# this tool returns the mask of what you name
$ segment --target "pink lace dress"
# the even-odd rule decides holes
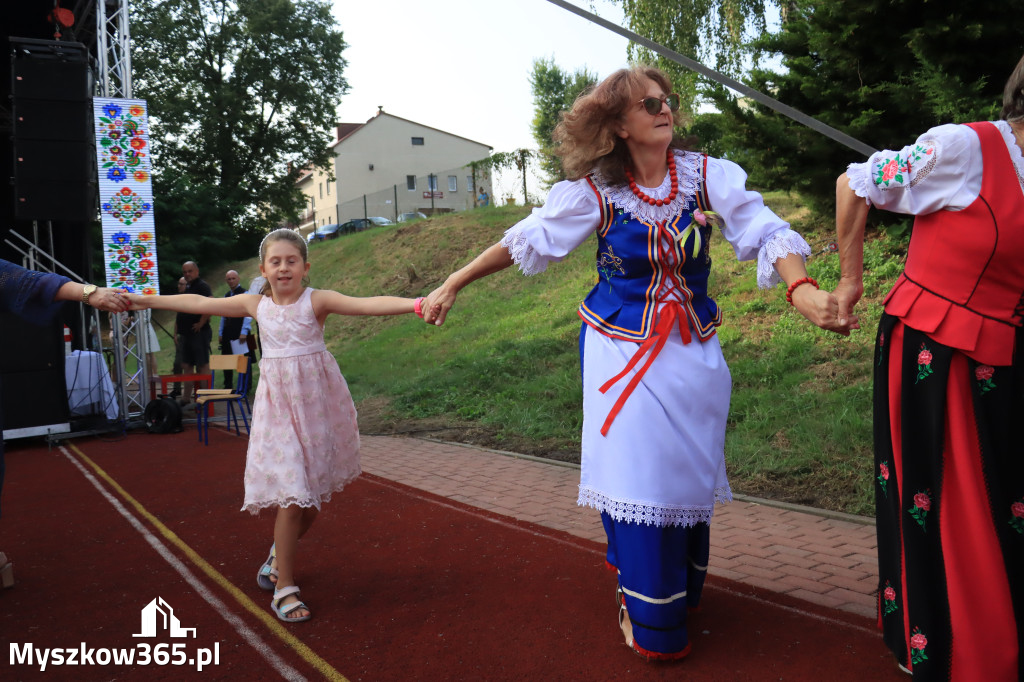
[[[277,305],[269,295],[260,301],[257,312],[262,348],[259,385],[256,392],[244,480],[245,494],[243,508],[254,514],[263,508],[293,505],[318,508],[360,474],[359,439],[355,406],[335,358],[327,351],[322,329],[315,316],[311,301],[312,289],[307,287],[298,300],[291,305]]]

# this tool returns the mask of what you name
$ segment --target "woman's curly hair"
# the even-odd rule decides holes
[[[665,73],[654,67],[638,65],[616,71],[599,84],[587,90],[576,99],[570,111],[563,114],[553,133],[557,155],[561,157],[563,168],[568,179],[577,180],[594,171],[598,172],[608,184],[615,185],[626,183],[625,168],[631,163],[628,149],[623,139],[615,131],[629,107],[636,105],[647,89],[646,79],[654,80],[667,95],[672,92],[670,83]],[[670,147],[688,150],[696,141],[695,137],[682,138],[674,137]],[[672,116],[676,126],[681,125],[682,115],[676,111]]]
[[[1008,79],[1004,87],[1003,105],[1000,114],[1001,118],[1010,122],[1024,120],[1024,57],[1022,57]]]

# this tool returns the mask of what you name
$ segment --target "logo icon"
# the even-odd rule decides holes
[[[196,637],[196,628],[182,628],[179,619],[174,615],[173,608],[159,596],[141,609],[141,633],[133,634],[133,637],[156,637],[158,630],[167,630],[171,638],[181,638]]]

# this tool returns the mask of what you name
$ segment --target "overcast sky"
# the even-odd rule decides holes
[[[344,73],[351,89],[338,107],[339,121],[366,122],[382,105],[386,112],[492,146],[497,153],[522,147],[536,148],[529,130],[534,108],[528,79],[534,59],[551,58],[566,72],[586,67],[600,79],[626,64],[627,40],[545,0],[446,0],[440,3],[417,0],[334,0],[334,11],[348,47],[343,53],[348,63]],[[621,8],[605,0],[573,0],[576,4],[620,25],[623,21]],[[492,194],[501,195],[501,185]]]

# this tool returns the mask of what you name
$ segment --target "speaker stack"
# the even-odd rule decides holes
[[[80,43],[10,37],[10,105],[11,117],[9,170],[13,224],[12,229],[28,237],[35,233],[30,221],[45,223],[38,231],[54,238],[48,249],[59,261],[89,280],[88,224],[97,218],[95,142],[91,102],[95,86],[88,49]],[[63,324],[77,330],[78,304],[67,304],[64,313],[45,326],[32,325],[8,313],[0,313],[0,406],[6,438],[48,433],[53,425],[67,424],[69,417],[64,365]],[[0,249],[4,256],[17,261],[17,254]],[[6,234],[5,226],[0,226],[0,243]]]
[[[15,220],[90,221],[96,218],[96,183],[95,138],[92,121],[91,101],[94,85],[87,47],[80,43],[11,38],[12,57],[11,84],[14,162],[13,167]]]

